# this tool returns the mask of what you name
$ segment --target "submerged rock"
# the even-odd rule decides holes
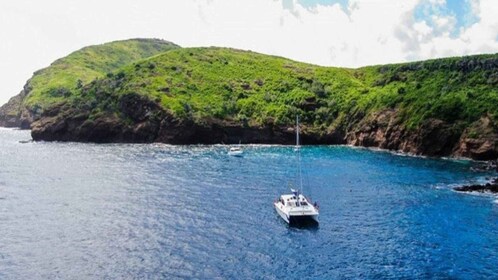
[[[496,160],[492,161],[489,161],[481,162],[475,166],[471,168],[472,171],[481,172],[485,172],[494,171],[498,172],[498,161]]]
[[[471,192],[492,193],[498,193],[498,178],[494,178],[490,183],[487,183],[482,185],[478,184],[472,185],[463,186],[454,188],[455,191],[464,192]]]

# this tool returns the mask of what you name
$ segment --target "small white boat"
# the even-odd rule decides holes
[[[276,210],[280,217],[290,225],[302,226],[311,225],[318,225],[319,208],[317,203],[312,203],[311,199],[309,199],[302,194],[301,191],[297,190],[291,188],[291,194],[282,194],[274,203],[275,210]],[[294,149],[297,153],[298,157],[299,166],[298,170],[301,190],[303,185],[302,183],[301,164],[301,159],[300,155],[301,151],[299,144],[299,119],[297,116],[296,121],[296,145]]]
[[[241,157],[243,156],[243,150],[239,147],[231,147],[228,152],[228,155],[232,156]]]

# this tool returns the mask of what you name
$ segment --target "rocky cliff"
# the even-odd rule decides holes
[[[29,129],[32,122],[41,117],[41,113],[76,96],[78,91],[87,83],[99,78],[103,77],[109,73],[133,62],[150,57],[180,47],[170,42],[157,39],[132,39],[121,41],[117,41],[99,45],[85,47],[53,62],[49,67],[36,71],[26,83],[22,91],[17,95],[11,98],[7,103],[0,107],[0,126],[7,127],[19,127],[23,129]]]
[[[437,156],[448,156],[465,157],[480,160],[492,160],[498,158],[498,130],[495,124],[491,120],[489,116],[485,116],[476,121],[464,129],[464,124],[451,124],[441,120],[432,118],[425,120],[417,129],[407,129],[400,121],[395,110],[389,110],[377,113],[361,121],[357,125],[352,127],[346,138],[346,143],[357,146],[375,147],[418,155]]]
[[[204,119],[201,123],[188,120],[177,119],[154,102],[137,94],[129,94],[122,97],[119,102],[119,114],[104,114],[91,118],[86,111],[79,112],[68,106],[60,106],[44,113],[41,118],[31,125],[33,140],[55,141],[148,143],[159,142],[174,144],[258,143],[277,144],[294,144],[294,126],[281,126],[270,124],[263,126],[251,126],[246,123],[213,119]],[[483,117],[463,130],[438,119],[430,119],[414,130],[408,129],[399,121],[396,110],[386,110],[372,115],[358,122],[346,123],[339,128],[318,132],[304,126],[302,132],[303,144],[348,144],[356,146],[374,147],[418,155],[437,156],[451,156],[466,157],[479,160],[494,160],[498,158],[498,129],[489,117]]]
[[[27,108],[23,106],[23,101],[29,92],[29,87],[26,85],[22,91],[17,95],[9,99],[7,103],[0,107],[0,126],[5,127],[16,127],[24,129],[29,129],[30,125],[33,120],[33,116],[31,114],[35,112],[30,112]]]
[[[487,55],[442,59],[410,63],[349,69],[317,66],[251,52],[221,48],[201,48],[183,49],[161,41],[139,41],[140,56],[123,53],[111,59],[106,57],[106,51],[97,52],[107,62],[100,65],[102,72],[92,78],[79,79],[80,72],[72,72],[68,83],[60,85],[49,76],[65,74],[59,68],[60,61],[34,75],[20,95],[12,99],[0,109],[0,125],[31,127],[33,140],[99,142],[161,142],[175,144],[254,143],[269,143],[290,144],[294,143],[294,119],[297,114],[301,116],[303,144],[345,144],[394,150],[418,155],[467,157],[482,160],[492,160],[498,158],[498,55]],[[75,69],[94,69],[89,58],[96,54],[77,55]],[[111,69],[108,64],[123,56],[129,59]],[[64,59],[62,69],[74,66],[74,59]],[[155,56],[142,58],[152,53],[145,46],[149,43],[153,44]]]

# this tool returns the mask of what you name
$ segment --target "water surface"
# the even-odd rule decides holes
[[[490,174],[471,172],[472,162],[416,158],[347,147],[306,147],[302,149],[305,192],[321,204],[320,225],[317,229],[290,229],[273,210],[272,201],[296,180],[296,157],[291,147],[275,146],[247,146],[243,158],[227,157],[227,146],[187,146],[111,144],[107,145],[69,143],[18,143],[30,138],[28,131],[0,129],[0,279],[60,278],[64,279],[115,278],[264,278],[268,279],[329,278],[498,278],[498,205],[495,197],[462,194],[451,191],[452,186],[480,181]]]

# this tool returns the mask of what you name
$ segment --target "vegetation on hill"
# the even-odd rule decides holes
[[[3,112],[10,112],[20,107],[20,122],[31,124],[34,139],[108,142],[117,141],[144,142],[157,141],[173,143],[212,143],[240,141],[255,142],[287,143],[291,140],[288,128],[292,127],[296,115],[300,115],[304,136],[311,143],[346,143],[434,155],[454,154],[483,159],[498,158],[498,54],[448,58],[409,63],[372,66],[355,69],[318,66],[294,61],[285,58],[226,48],[181,48],[171,43],[159,40],[136,39],[83,48],[37,72],[28,82],[21,96],[0,109],[0,126]]]
[[[70,98],[77,97],[82,87],[88,83],[95,79],[104,77],[107,74],[133,62],[156,55],[171,49],[178,48],[175,44],[166,41],[155,39],[131,39],[129,40],[112,42],[101,45],[86,47],[54,62],[48,67],[35,72],[33,76],[28,82],[27,86],[29,93],[24,101],[24,105],[33,108],[37,108],[45,109],[58,102],[66,102]]]
[[[254,125],[261,125],[269,123],[289,124],[298,112],[318,125],[334,120],[341,109],[330,102],[344,98],[349,91],[354,91],[358,86],[352,75],[352,70],[320,67],[292,61],[287,59],[231,49],[213,48],[196,48],[194,49],[179,49],[127,66],[103,79],[95,81],[83,90],[82,100],[90,101],[96,113],[114,108],[119,95],[134,93],[146,96],[155,101],[179,118],[185,118],[200,122],[207,118],[249,122]],[[340,104],[345,106],[348,101],[344,100]]]
[[[318,130],[345,123],[345,119],[361,119],[370,113],[395,108],[401,121],[411,128],[415,128],[428,118],[437,118],[450,123],[470,123],[487,114],[496,119],[498,115],[498,55],[488,55],[442,59],[420,62],[350,69],[314,66],[277,57],[237,50],[221,48],[191,48],[173,50],[163,54],[128,65],[84,87],[77,101],[95,114],[115,110],[120,95],[135,93],[146,96],[181,119],[188,119],[198,122],[213,118],[224,120],[245,122],[251,125],[291,125],[297,113],[310,128]]]
[[[403,118],[410,127],[418,126],[422,120],[429,118],[436,118],[451,123],[462,121],[467,123],[475,121],[484,115],[489,114],[496,120],[498,116],[498,55],[481,55],[458,58],[447,58],[411,63],[361,68],[357,71],[365,73],[364,82],[375,89],[385,93],[377,96],[376,108],[389,107],[400,109]]]

